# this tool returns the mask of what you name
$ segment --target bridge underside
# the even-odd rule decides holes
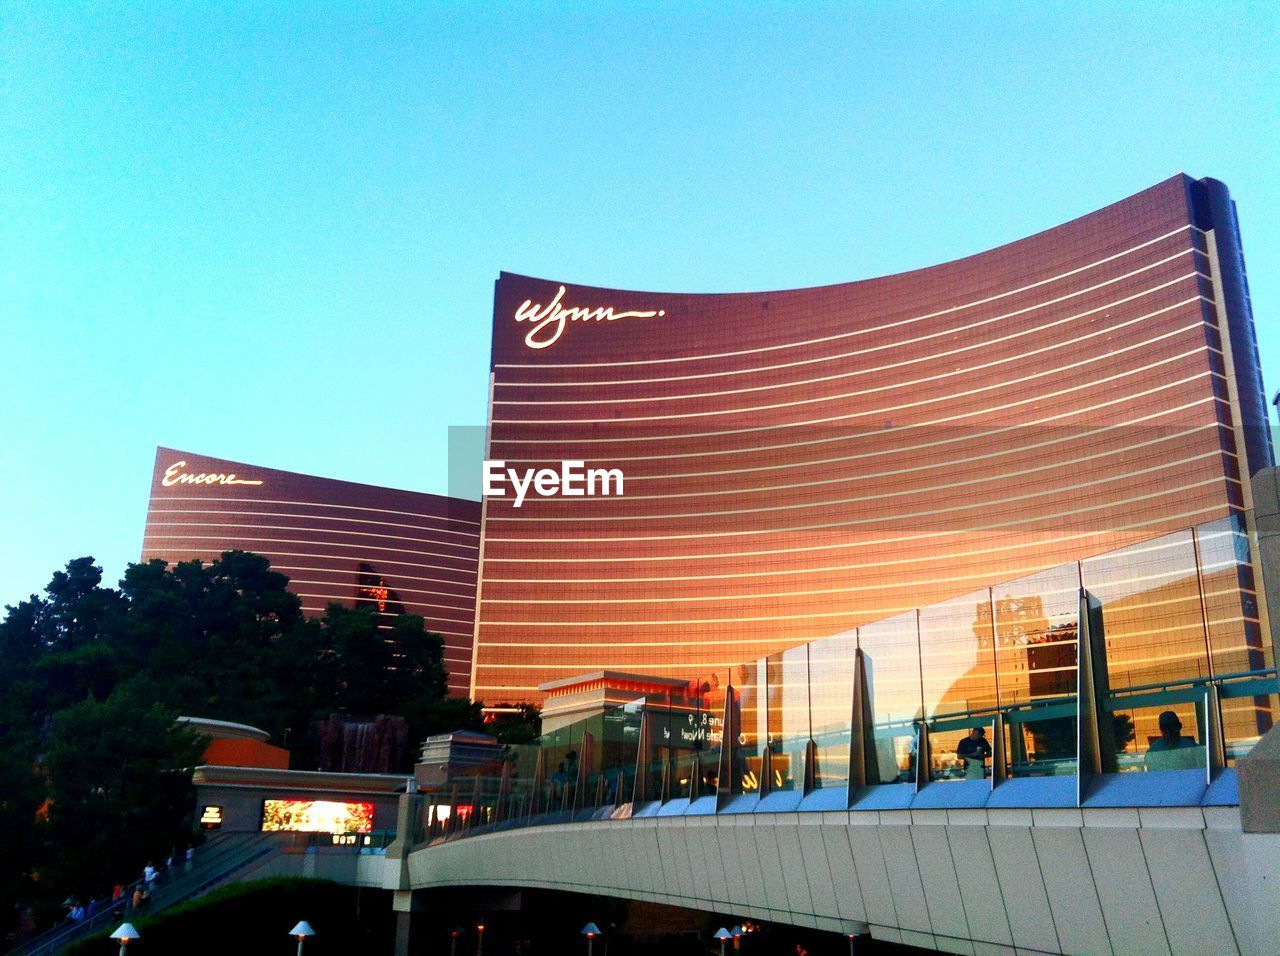
[[[875,938],[958,953],[1160,953],[1261,953],[1274,951],[1264,934],[1265,913],[1280,912],[1280,899],[1265,899],[1265,876],[1276,898],[1275,860],[1280,857],[1280,835],[1242,833],[1238,807],[1165,808],[927,810],[729,815],[618,820],[543,826],[480,834],[418,850],[407,857],[407,885],[414,889],[474,886],[534,887],[642,900],[836,932],[870,931]]]

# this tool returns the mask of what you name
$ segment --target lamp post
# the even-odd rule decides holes
[[[587,956],[592,956],[593,952],[593,943],[595,938],[602,934],[598,927],[594,922],[588,922],[584,928],[580,931],[580,935],[584,936],[587,940],[588,947],[587,952]]]
[[[125,922],[120,925],[113,933],[111,933],[109,938],[118,940],[120,945],[119,956],[126,956],[126,948],[129,943],[140,939],[140,935],[136,929],[131,923]]]
[[[450,931],[451,942],[450,945],[450,956],[457,956],[457,948],[458,940],[464,932],[461,928],[456,927]]]
[[[732,935],[727,928],[722,927],[713,935],[720,943],[720,956],[724,956],[725,952],[725,947],[726,941],[732,938]]]
[[[289,934],[298,940],[297,952],[297,956],[303,956],[304,945],[307,938],[317,935],[315,931],[307,921],[300,921],[290,930]]]
[[[478,938],[476,956],[483,956],[483,946],[484,932],[486,927],[483,922],[477,922],[476,927]]]
[[[739,951],[741,946],[741,939],[744,934],[743,926],[739,925],[735,925],[732,929],[731,932],[733,939],[733,947],[735,951]]]

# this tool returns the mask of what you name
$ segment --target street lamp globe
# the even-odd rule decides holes
[[[305,942],[308,938],[316,936],[316,932],[307,921],[299,921],[288,933],[298,940],[297,955],[302,956]]]
[[[598,926],[593,922],[588,922],[580,932],[580,934],[587,939],[587,952],[588,956],[592,956],[593,950],[594,939],[602,935]]]
[[[120,947],[120,956],[125,956],[127,947],[129,943],[140,939],[140,934],[131,923],[125,922],[120,925],[115,931],[111,933],[109,938],[119,941]]]

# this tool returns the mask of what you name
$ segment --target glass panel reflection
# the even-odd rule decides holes
[[[1275,665],[1271,645],[1260,624],[1254,570],[1250,560],[1250,544],[1241,518],[1235,516],[1203,525],[1195,530],[1206,620],[1209,637],[1210,670],[1216,677],[1271,668]],[[1249,751],[1259,738],[1272,727],[1277,706],[1276,694],[1223,698],[1222,717],[1228,765]]]
[[[1201,605],[1194,543],[1189,529],[1081,561],[1082,586],[1100,602],[1106,644],[1107,678],[1112,693],[1126,689],[1210,676],[1203,609]],[[1114,710],[1112,731],[1120,770],[1139,767],[1148,739],[1159,736],[1158,710],[1143,707],[1135,710]]]
[[[985,738],[997,703],[996,675],[990,592],[986,589],[920,609],[921,668],[925,713],[930,719],[931,780],[981,779],[989,773],[990,742]]]
[[[923,714],[917,619],[917,613],[913,611],[858,628],[858,640],[866,661],[868,689],[875,726],[876,755],[873,764],[878,772],[872,783],[906,782],[912,780],[915,738],[915,723]]]
[[[751,793],[759,791],[762,762],[761,753],[761,741],[767,739],[767,709],[763,704],[763,697],[766,685],[766,662],[762,659],[735,669],[734,687],[738,694],[738,737],[732,786],[732,793]]]
[[[849,759],[853,692],[854,661],[857,645],[857,632],[852,631],[809,644],[809,688],[812,737],[815,743],[816,765],[813,780],[816,789],[847,786],[849,779]]]
[[[1079,572],[1077,565],[1069,563],[992,588],[996,642],[995,652],[1000,704],[1005,713],[1007,756],[1010,776],[1029,776],[1074,774],[1076,769],[1076,705]]]
[[[809,737],[808,644],[795,647],[766,659],[768,700],[768,741],[771,753],[772,778],[770,789],[774,791],[797,789],[803,787],[804,759]]]

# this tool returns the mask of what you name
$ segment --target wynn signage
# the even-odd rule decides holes
[[[175,485],[250,485],[255,486],[264,484],[262,480],[241,479],[233,473],[193,473],[186,471],[187,464],[186,460],[179,460],[168,466],[165,471],[161,482],[164,487],[171,487]]]
[[[514,318],[517,323],[529,322],[531,326],[525,337],[525,343],[529,348],[538,350],[548,348],[560,340],[568,322],[609,322],[631,318],[663,318],[666,310],[640,310],[618,311],[611,307],[565,307],[562,302],[566,293],[566,287],[561,285],[553,299],[545,306],[526,299],[515,311]]]

